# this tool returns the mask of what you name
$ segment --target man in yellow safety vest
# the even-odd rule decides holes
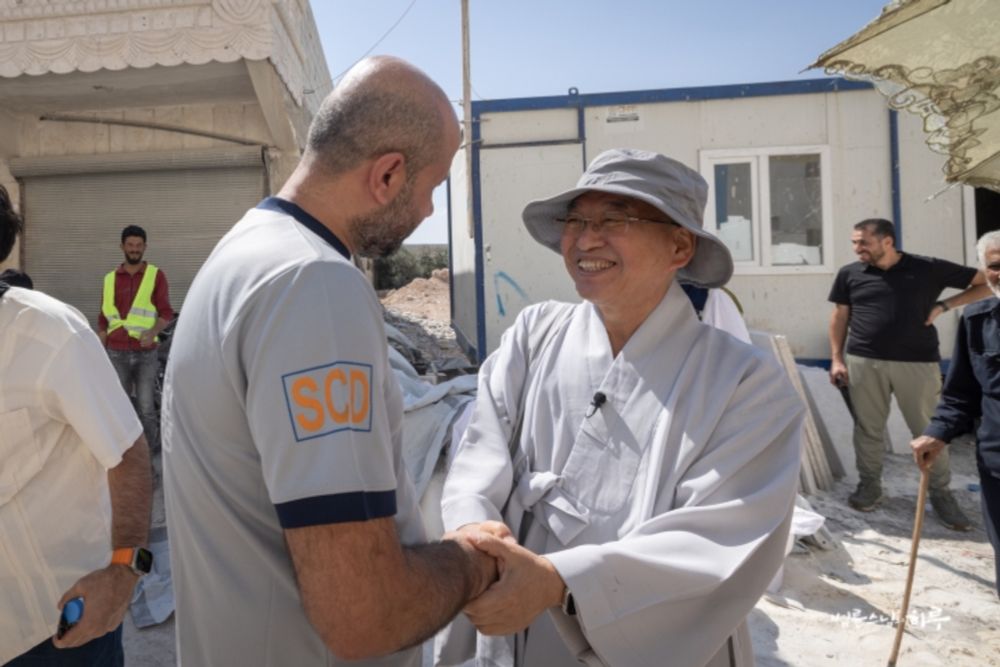
[[[168,286],[164,273],[155,266],[143,260],[147,239],[145,230],[135,224],[122,229],[121,246],[125,260],[120,266],[106,274],[103,285],[102,305],[98,323],[99,337],[107,348],[109,357],[126,392],[130,393],[134,390],[136,405],[148,441],[155,451],[159,444],[158,419],[154,397],[156,377],[158,372],[157,335],[175,316],[169,301]]]

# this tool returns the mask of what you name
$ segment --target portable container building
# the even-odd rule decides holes
[[[826,298],[838,268],[856,259],[849,242],[854,222],[880,216],[895,221],[902,250],[974,265],[977,235],[1000,226],[1000,195],[963,186],[946,189],[941,170],[945,158],[927,149],[921,118],[889,110],[883,97],[867,83],[834,78],[814,80],[582,95],[572,88],[566,96],[479,101],[472,104],[472,178],[467,180],[464,154],[456,155],[449,183],[449,239],[452,273],[452,323],[463,346],[473,358],[485,358],[523,307],[545,299],[579,300],[559,256],[533,241],[522,224],[521,212],[526,203],[572,187],[590,159],[609,148],[628,147],[662,152],[701,172],[710,185],[704,225],[728,243],[737,265],[729,288],[739,297],[749,328],[787,335],[796,358],[807,363],[829,363],[827,328],[831,307]],[[949,357],[958,315],[950,311],[938,319],[943,356]],[[471,219],[466,196],[471,183]]]

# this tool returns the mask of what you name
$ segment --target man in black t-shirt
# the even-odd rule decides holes
[[[895,247],[894,225],[885,219],[869,219],[855,224],[851,240],[859,261],[840,268],[828,299],[835,304],[830,323],[831,362],[830,379],[837,386],[848,386],[855,412],[854,447],[860,482],[848,502],[859,511],[871,511],[882,499],[881,479],[884,433],[893,394],[914,437],[921,435],[933,414],[941,389],[939,342],[933,322],[943,312],[990,295],[982,272],[944,260],[899,252]],[[947,456],[939,456],[931,470],[930,498],[938,518],[950,528],[965,531],[971,525],[949,491],[950,473]],[[965,290],[945,300],[938,300],[942,291],[947,287]]]

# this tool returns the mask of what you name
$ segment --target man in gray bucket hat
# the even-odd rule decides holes
[[[697,248],[689,263],[678,270],[677,279],[704,287],[720,287],[730,280],[734,265],[729,250],[717,237],[703,230],[702,223],[708,187],[701,175],[677,161],[660,154],[632,149],[611,149],[595,158],[574,188],[553,197],[528,204],[523,213],[523,220],[530,233],[540,243],[559,253],[564,225],[558,220],[564,220],[575,199],[587,193],[604,193],[633,199],[653,207],[668,221],[687,229],[697,237]]]
[[[464,610],[480,633],[476,649],[483,664],[632,666],[669,663],[681,667],[753,665],[753,652],[744,620],[783,562],[798,476],[803,407],[782,370],[758,350],[700,322],[678,282],[682,278],[709,288],[723,284],[732,273],[732,260],[723,243],[701,228],[708,187],[698,174],[675,160],[643,150],[615,149],[598,155],[573,189],[525,207],[523,219],[533,238],[561,255],[583,303],[544,302],[525,308],[481,369],[477,402],[468,428],[455,453],[444,490],[442,512],[446,528],[473,531],[481,522],[503,520],[510,533],[479,534],[471,540],[501,563],[501,579]]]

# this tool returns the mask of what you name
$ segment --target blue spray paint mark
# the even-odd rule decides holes
[[[516,281],[503,271],[499,271],[494,274],[494,287],[496,296],[498,312],[502,317],[506,315],[506,309],[501,297],[500,288],[500,282],[503,281],[509,284],[512,289],[526,302],[528,301],[527,293],[520,287]]]

